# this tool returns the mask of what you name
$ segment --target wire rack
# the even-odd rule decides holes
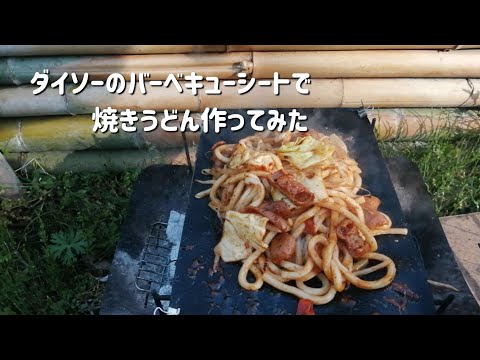
[[[170,261],[170,254],[172,246],[172,243],[168,240],[166,232],[167,228],[167,223],[162,221],[153,224],[151,228],[150,233],[147,239],[139,269],[136,279],[135,285],[138,290],[149,293],[153,290],[158,289],[165,281],[166,272]]]

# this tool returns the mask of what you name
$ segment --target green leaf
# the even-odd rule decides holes
[[[52,255],[54,259],[61,261],[64,265],[71,265],[77,261],[77,257],[86,253],[88,243],[84,236],[83,232],[79,231],[70,230],[67,232],[59,232],[52,234],[50,241],[52,243],[48,245],[48,252]]]

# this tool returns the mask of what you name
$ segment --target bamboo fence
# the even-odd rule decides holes
[[[164,132],[159,125],[155,130],[146,132],[142,129],[146,126],[150,126],[150,123],[137,122],[137,132],[124,132],[120,125],[117,133],[95,131],[95,134],[92,130],[94,124],[90,115],[70,116],[33,117],[25,118],[12,118],[0,120],[0,148],[11,153],[57,151],[133,149],[149,149],[153,148],[162,149],[174,148],[183,146],[183,139],[180,132]],[[198,143],[199,133],[186,132],[187,144],[192,145]],[[200,124],[200,114],[190,114],[196,122]],[[159,122],[163,119],[163,113],[156,117]],[[168,126],[174,126],[174,122],[169,122]]]
[[[188,90],[179,93],[173,86],[166,88],[147,86],[147,96],[137,90],[133,95],[125,91],[121,94],[111,93],[104,87],[87,86],[79,95],[71,92],[77,85],[67,84],[64,96],[60,96],[57,89],[48,88],[41,94],[33,95],[34,86],[0,87],[0,117],[92,114],[96,107],[105,108],[109,106],[118,110],[129,109],[139,111],[146,109],[160,111],[167,109],[174,109],[181,111],[201,112],[206,108],[246,109],[265,108],[321,108],[338,107],[342,108],[373,107],[387,108],[404,107],[468,107],[479,106],[480,79],[428,79],[424,78],[378,79],[349,79],[312,79],[312,83],[307,87],[310,91],[309,96],[298,93],[293,82],[280,88],[280,94],[276,96],[271,87],[254,86],[251,91],[242,95],[238,94],[239,85],[233,87],[220,85],[222,93],[218,95],[208,95],[203,88],[196,97]]]
[[[146,73],[150,75],[149,80],[165,80],[169,74],[176,74],[181,73],[185,75],[195,72],[205,77],[210,76],[215,76],[221,79],[234,78],[240,71],[251,73],[252,52],[237,52],[220,54],[215,53],[193,54],[134,55],[90,56],[24,57],[14,57],[0,58],[0,84],[29,84],[35,73],[48,68],[50,81],[57,80],[64,72],[76,74],[81,79],[84,73],[89,73],[89,80],[106,80],[111,73],[120,73],[127,81],[132,73]],[[70,75],[65,81],[72,82]]]
[[[144,132],[142,123],[138,123],[138,132],[124,132],[120,126],[118,133],[100,132],[92,133],[93,122],[90,115],[72,116],[33,117],[4,119],[0,123],[0,147],[10,153],[58,151],[137,149],[155,149],[159,150],[176,148],[180,148],[184,145],[180,132],[164,132],[160,126],[152,132]],[[480,131],[480,111],[452,108],[398,108],[394,109],[366,109],[366,113],[371,123],[375,120],[375,127],[378,138],[384,140],[390,140],[399,139],[408,141],[428,138],[429,134],[444,128],[454,127],[458,130],[475,130]],[[186,132],[187,144],[194,147],[198,143],[201,129],[197,132]],[[199,113],[190,114],[197,124],[202,125]],[[160,114],[157,118],[160,122],[164,115]],[[184,116],[180,113],[179,118]]]
[[[90,55],[113,54],[155,54],[178,53],[193,53],[216,52],[224,52],[228,49],[226,45],[0,45],[0,56],[34,56],[57,55]]]
[[[282,77],[289,77],[294,73],[309,73],[312,78],[418,78],[471,78],[480,77],[480,50],[452,51],[448,52],[425,50],[368,50],[366,51],[320,51],[298,52],[253,52],[253,78],[270,78],[276,70]]]
[[[14,169],[20,169],[27,164],[34,166],[40,166],[46,171],[50,173],[62,173],[67,171],[74,172],[98,172],[107,170],[112,171],[119,171],[127,169],[142,168],[155,164],[163,164],[186,165],[187,162],[183,148],[171,148],[173,149],[153,150],[116,150],[112,151],[108,150],[74,151],[56,151],[40,152],[18,153],[10,153],[4,154],[5,158]],[[192,148],[189,152],[192,154],[191,161],[195,161],[193,155],[196,149]]]
[[[155,54],[178,53],[232,52],[241,51],[305,51],[328,50],[351,50],[414,49],[427,49],[450,50],[476,48],[480,48],[480,45],[0,45],[0,56],[34,56],[57,55],[92,55],[115,54]]]
[[[149,80],[165,80],[169,74],[182,74],[187,75],[194,72],[205,77],[214,76],[220,79],[236,78],[238,73],[242,72],[257,79],[270,79],[276,71],[283,77],[291,78],[293,73],[309,73],[312,78],[417,78],[480,78],[480,50],[450,51],[450,52],[426,50],[367,50],[363,51],[345,51],[247,52],[187,54],[139,55],[86,56],[30,57],[14,57],[0,58],[0,85],[14,85],[29,84],[35,73],[48,68],[50,81],[54,81],[65,73],[75,73],[81,79],[84,73],[89,73],[89,80],[106,80],[111,73],[118,73],[128,80],[132,72],[137,74],[142,72],[150,75]],[[72,82],[70,75],[65,81]]]
[[[159,128],[145,134],[141,125],[138,132],[92,133],[92,114],[97,106],[102,109],[110,106],[119,110],[156,110],[159,122],[164,109],[190,110],[198,122],[202,110],[213,107],[231,109],[366,107],[369,120],[375,120],[377,134],[383,139],[415,139],[437,130],[452,126],[459,129],[480,129],[477,110],[457,109],[480,106],[480,45],[145,45],[80,45],[76,46],[0,45],[0,150],[6,150],[5,157],[16,169],[27,163],[41,163],[47,171],[99,171],[106,168],[115,170],[157,163],[185,163],[180,133],[166,133]],[[272,80],[274,71],[288,79],[294,73],[310,73],[311,83],[303,87],[311,91],[308,96],[297,93],[294,78],[290,85],[282,85],[278,97],[271,87],[254,86],[247,94],[238,95],[239,86],[224,86],[220,80],[221,95],[207,95],[205,91],[211,87],[208,81],[195,97],[181,81],[184,92],[180,93],[173,87],[152,87],[146,83],[147,95],[137,89],[133,95],[125,91],[121,94],[109,93],[105,87],[88,86],[76,96],[72,91],[76,86],[68,76],[64,97],[59,95],[58,90],[48,87],[41,95],[34,95],[30,82],[36,71],[49,70],[50,81],[56,80],[64,73],[76,73],[81,80],[83,73],[89,73],[89,80],[106,80],[111,73],[120,73],[129,81],[131,73],[149,73],[149,80],[165,80],[169,74],[197,74],[225,79],[235,79],[241,71],[249,78]],[[188,144],[194,147],[200,137],[198,133],[187,133]]]

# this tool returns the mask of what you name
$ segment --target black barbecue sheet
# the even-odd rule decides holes
[[[181,314],[251,314],[268,315],[295,314],[298,302],[295,296],[279,291],[266,284],[258,291],[247,291],[239,286],[237,279],[240,263],[221,263],[222,270],[213,275],[212,270],[214,258],[213,248],[219,242],[222,231],[221,224],[216,214],[208,206],[208,198],[195,199],[194,195],[208,186],[193,181],[192,185],[179,256],[177,262],[170,306],[181,309]],[[390,257],[396,264],[397,272],[393,283],[388,287],[373,291],[358,289],[352,286],[342,293],[338,293],[333,301],[326,305],[314,306],[317,314],[434,314],[433,300],[418,245],[411,236],[382,235],[377,237],[379,247],[378,251]],[[344,109],[299,109],[300,113],[308,116],[308,120],[304,122],[307,127],[328,134],[334,133],[344,138],[351,156],[358,162],[362,172],[363,186],[383,201],[379,209],[389,215],[395,227],[405,227],[406,223],[371,126],[366,118],[359,118],[355,111]],[[249,125],[250,116],[243,110],[228,110],[228,113],[242,114],[246,120],[246,126],[240,131],[232,132],[227,128],[222,130],[220,134],[212,132],[201,135],[198,147],[194,179],[209,179],[201,174],[201,170],[211,166],[209,149],[218,141],[224,140],[228,143],[236,143],[242,138],[256,133]],[[257,124],[265,124],[270,116],[266,115],[257,120]],[[290,109],[277,109],[287,119]]]

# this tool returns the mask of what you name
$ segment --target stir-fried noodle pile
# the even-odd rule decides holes
[[[407,234],[407,229],[392,228],[390,217],[378,210],[381,201],[373,195],[359,195],[362,185],[361,171],[356,161],[349,157],[347,147],[340,137],[333,135],[327,136],[314,131],[306,133],[278,133],[262,134],[246,137],[237,144],[216,143],[212,149],[213,168],[201,170],[203,174],[212,176],[212,180],[196,181],[212,186],[197,194],[197,198],[210,197],[209,206],[224,220],[222,238],[215,248],[215,259],[214,270],[218,268],[220,259],[225,262],[243,262],[238,277],[239,284],[246,290],[258,290],[266,283],[281,291],[289,293],[318,305],[330,302],[337,292],[342,292],[350,285],[369,290],[385,287],[391,283],[396,273],[395,264],[390,258],[377,252],[376,236],[384,234]],[[361,277],[379,271],[383,276],[376,280],[366,280]],[[316,277],[322,287],[314,287],[305,283]],[[247,279],[248,272],[254,275],[254,282]]]

